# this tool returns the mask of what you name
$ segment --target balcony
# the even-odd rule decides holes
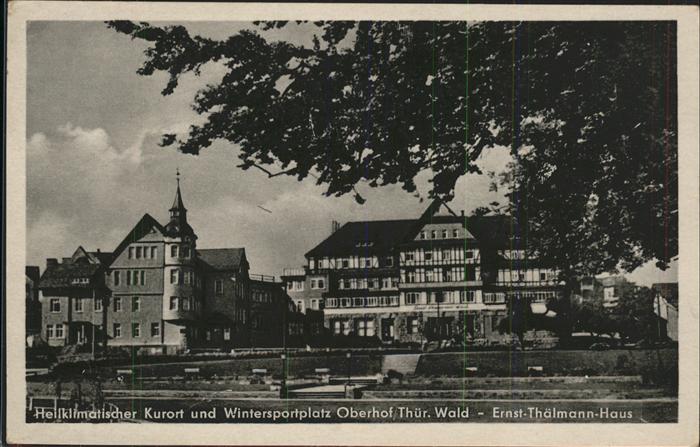
[[[467,287],[478,287],[482,286],[482,281],[476,280],[472,280],[468,281],[455,281],[433,282],[414,282],[410,283],[406,282],[399,282],[399,290],[414,289],[432,289],[451,288],[453,289]]]
[[[282,276],[287,277],[301,276],[305,276],[306,274],[306,269],[302,267],[303,268],[285,268],[284,267]]]
[[[255,281],[267,282],[271,282],[274,283],[275,281],[275,276],[271,275],[257,274],[249,274],[249,279]]]

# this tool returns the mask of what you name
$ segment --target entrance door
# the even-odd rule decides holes
[[[381,325],[381,337],[383,341],[394,341],[394,318],[383,318]]]

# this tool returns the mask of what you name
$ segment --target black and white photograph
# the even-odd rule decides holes
[[[697,117],[697,102],[679,113],[684,95],[697,100],[697,82],[690,90],[680,66],[683,27],[675,16],[538,19],[471,18],[469,14],[343,18],[338,14],[273,12],[268,5],[250,21],[221,5],[220,17],[144,13],[28,19],[22,23],[24,99],[18,145],[23,148],[20,209],[25,280],[24,313],[7,315],[20,335],[9,339],[24,356],[20,391],[25,403],[14,415],[30,430],[55,427],[187,430],[209,423],[223,430],[251,424],[260,432],[279,427],[342,427],[347,437],[327,442],[353,444],[352,427],[410,427],[425,434],[464,426],[459,443],[474,443],[464,438],[472,426],[519,430],[538,424],[583,430],[673,429],[689,443],[678,395],[697,399],[697,385],[683,384],[684,346],[697,351],[697,252],[682,235],[682,228],[697,235],[697,132],[683,138],[682,117]],[[693,187],[690,209],[684,206],[685,188]],[[663,437],[644,441],[662,446]]]

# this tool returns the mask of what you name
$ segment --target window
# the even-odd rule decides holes
[[[302,300],[297,300],[296,302],[297,310],[301,312],[305,311],[304,310],[304,304]]]
[[[57,298],[52,298],[50,301],[50,311],[54,313],[60,312],[60,300]]]
[[[412,283],[416,282],[416,275],[415,271],[411,270],[410,270],[406,272],[406,282],[408,283]]]
[[[132,337],[140,337],[140,324],[138,323],[132,323]]]
[[[461,292],[460,290],[460,302],[463,303],[474,303],[475,301],[475,291],[471,290],[467,290],[467,291],[462,290]]]
[[[231,339],[231,328],[229,327],[227,327],[223,329],[223,338],[226,342],[227,341]]]
[[[442,257],[443,261],[447,261],[451,260],[452,256],[452,251],[449,249],[444,249],[442,252]]]
[[[356,321],[356,332],[358,336],[364,336],[371,337],[375,335],[374,324],[374,319],[361,319]]]
[[[221,279],[216,279],[214,283],[215,294],[220,295],[224,294],[223,293],[223,280]]]
[[[152,323],[151,324],[151,337],[156,337],[160,336],[160,323],[156,322]]]
[[[145,246],[143,248],[143,257],[147,259],[151,258],[150,257],[150,254],[149,247]]]
[[[426,253],[425,251],[424,257],[425,261],[432,261],[433,257],[433,255],[432,251],[427,251]]]
[[[419,299],[419,292],[407,292],[405,295],[405,303],[408,304],[417,304]]]
[[[444,229],[442,231],[442,237],[443,239],[447,239],[448,237],[448,230]]]
[[[178,257],[178,251],[179,247],[176,245],[172,245],[171,248],[171,257],[175,258]]]
[[[178,297],[172,296],[171,298],[170,296],[169,309],[172,310],[177,310],[178,308]]]
[[[385,265],[388,267],[392,267],[394,263],[394,260],[392,256],[389,256],[385,258]]]
[[[64,328],[63,324],[56,324],[55,327],[55,337],[61,339],[65,338],[64,337]]]
[[[405,260],[408,261],[413,261],[414,259],[414,253],[412,252],[406,252],[405,255]]]
[[[150,256],[153,260],[154,259],[157,257],[157,248],[156,246],[152,246],[151,248],[150,246]]]
[[[121,330],[121,324],[119,323],[114,323],[113,326],[113,337],[116,338],[121,338],[122,335]]]
[[[419,321],[417,317],[409,317],[407,320],[407,330],[409,334],[417,334],[419,331]]]
[[[185,311],[189,311],[190,309],[190,298],[188,297],[183,297],[182,300],[182,310]]]
[[[425,240],[426,238],[426,233],[425,231],[421,231],[420,234],[420,238],[421,240]]]
[[[333,333],[336,335],[340,335],[342,332],[342,321],[338,320],[334,320],[333,323]]]
[[[119,286],[120,284],[120,272],[118,271],[114,271],[113,274],[113,281],[115,286]]]
[[[465,253],[465,257],[468,259],[472,259],[474,256],[474,252],[470,250],[467,250]]]
[[[173,284],[179,284],[180,282],[180,271],[177,269],[171,269],[170,274],[170,283]]]
[[[78,313],[82,313],[83,311],[83,300],[80,298],[75,298],[74,301],[74,311]]]
[[[133,259],[135,257],[134,254],[134,250],[135,250],[133,246],[128,248],[128,259]]]
[[[314,310],[319,310],[319,299],[312,299],[311,302],[311,308]]]
[[[132,304],[131,308],[132,312],[136,312],[140,310],[140,298],[138,297],[134,297],[133,296],[131,305]]]
[[[113,305],[115,313],[116,312],[120,312],[122,309],[122,304],[121,297],[115,297],[114,300]]]
[[[47,325],[46,329],[47,337],[48,338],[54,338],[55,336],[54,330],[54,326],[52,325]]]
[[[94,301],[94,311],[97,312],[102,312],[103,310],[103,303],[101,298],[96,298]]]
[[[185,258],[190,258],[190,247],[185,245],[186,246],[182,246],[182,257]]]
[[[458,238],[459,236],[459,230],[457,229],[453,229],[452,233],[452,237],[454,238]]]
[[[540,277],[540,281],[545,281],[546,279],[546,273],[544,272],[540,272],[539,277]]]
[[[431,233],[431,239],[436,239],[437,237],[437,232],[434,230],[432,230]]]
[[[342,261],[342,268],[349,268],[349,259],[345,258],[343,258]]]
[[[142,252],[143,248],[141,246],[137,246],[135,251],[136,255],[136,259],[140,259],[142,256]]]
[[[191,284],[191,276],[192,272],[186,271],[184,273],[184,284],[187,285]]]
[[[311,288],[314,289],[320,290],[321,289],[325,289],[325,280],[322,278],[318,278],[316,279],[311,279]]]

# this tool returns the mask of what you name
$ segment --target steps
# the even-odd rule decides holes
[[[394,370],[405,375],[414,375],[421,354],[392,354],[390,355],[385,355],[382,360],[381,372],[385,374],[390,370]]]

